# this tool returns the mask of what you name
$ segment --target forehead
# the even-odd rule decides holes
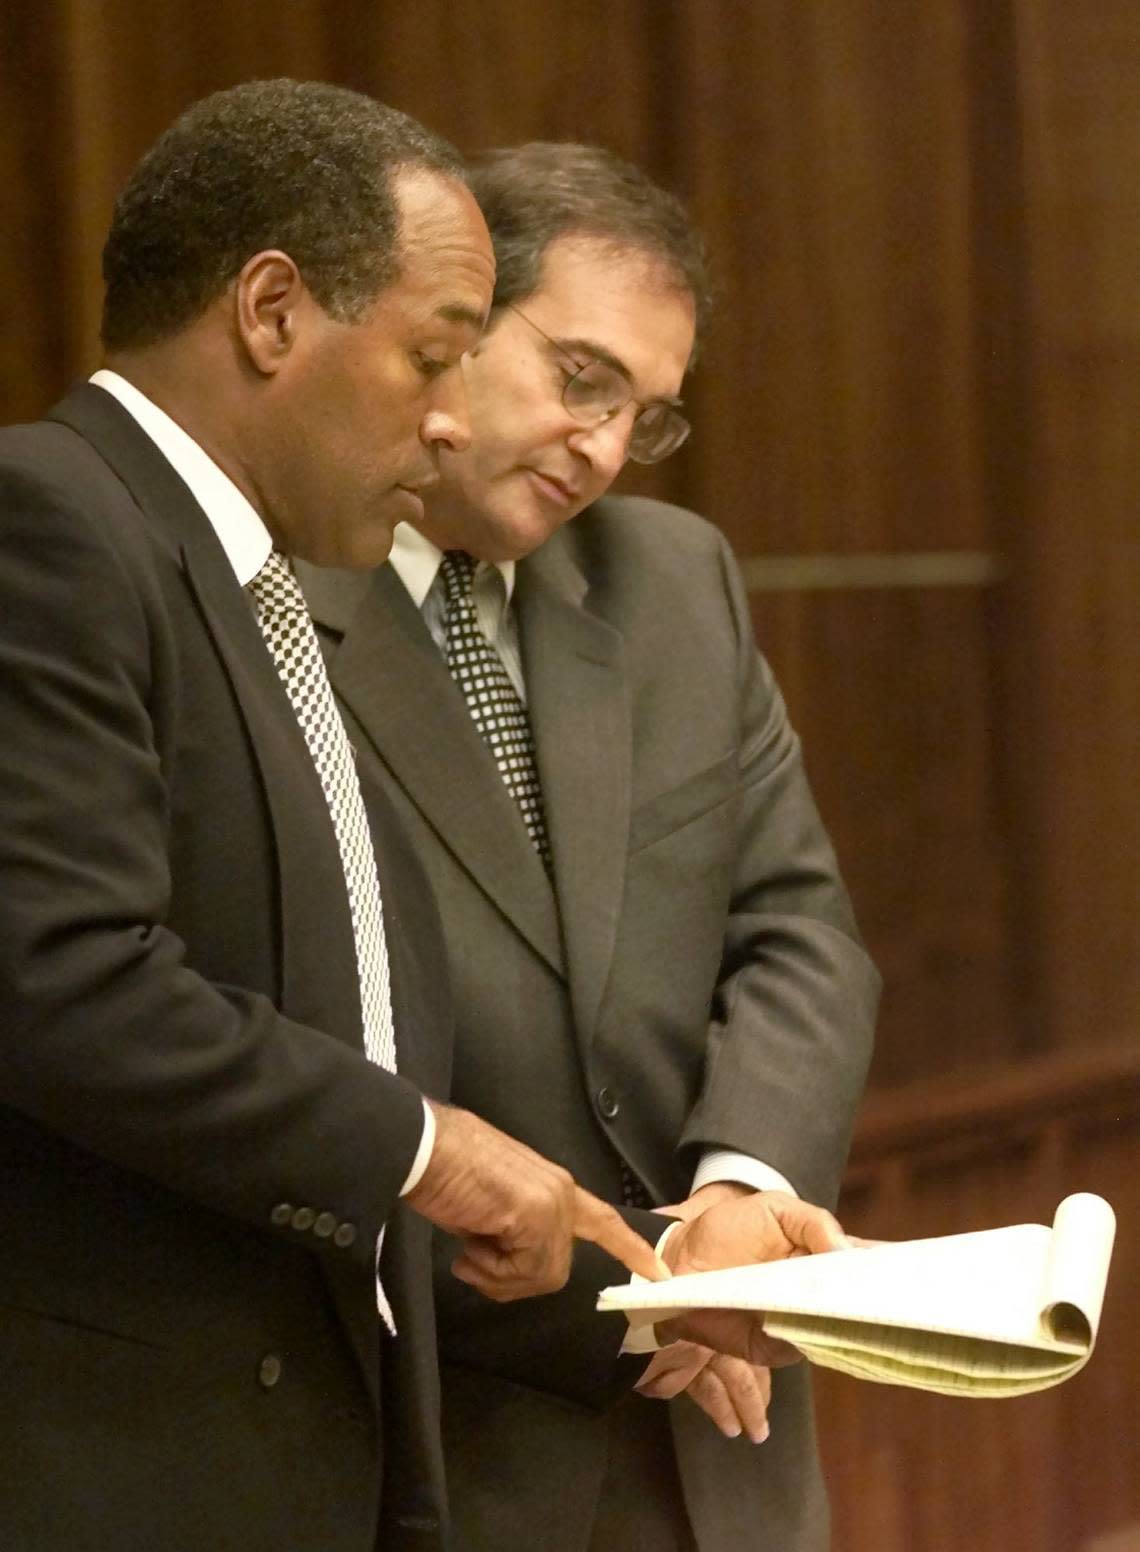
[[[399,218],[398,246],[401,270],[386,295],[425,315],[438,314],[447,321],[470,322],[479,328],[485,318],[493,289],[495,268],[490,238],[478,205],[464,184],[447,176],[418,168],[396,174],[392,187]]]
[[[678,380],[667,386],[653,385],[653,392],[675,393],[692,351],[695,326],[695,306],[691,293],[680,285],[664,261],[640,249],[618,246],[595,238],[570,236],[554,240],[543,254],[538,288],[519,302],[524,311],[556,339],[598,344],[623,361],[637,379],[639,362],[653,360],[656,375],[671,373]]]

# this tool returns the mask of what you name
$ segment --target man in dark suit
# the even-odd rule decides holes
[[[472,181],[495,241],[498,271],[492,323],[464,366],[474,433],[470,449],[442,454],[442,482],[375,576],[304,572],[303,581],[354,743],[386,789],[436,887],[458,996],[454,1091],[460,1101],[553,1157],[605,1199],[669,1203],[694,1224],[712,1203],[833,1202],[868,1056],[878,991],[772,675],[755,650],[747,600],[727,544],[701,518],[660,503],[605,495],[627,457],[655,462],[684,440],[679,394],[707,294],[700,247],[680,206],[631,167],[586,147],[534,145],[488,157]],[[828,1536],[804,1366],[776,1372],[769,1411],[771,1437],[757,1449],[735,1432],[761,1438],[765,1376],[689,1345],[663,1349],[632,1393],[607,1410],[566,1357],[576,1341],[567,1295],[505,1310],[479,1304],[447,1277],[445,1245],[436,1270],[447,1471],[462,1544],[474,1552],[594,1552],[617,1547],[649,1552],[821,1552]],[[685,1400],[659,1405],[687,1385],[722,1433]]]
[[[16,1552],[359,1551],[445,1545],[427,1220],[461,1236],[460,1277],[498,1299],[551,1290],[565,1280],[573,1234],[586,1234],[653,1275],[648,1244],[551,1164],[463,1111],[423,1099],[448,1092],[450,1011],[435,907],[387,803],[358,779],[287,556],[370,567],[385,558],[396,521],[418,515],[441,448],[460,454],[470,440],[457,362],[481,331],[494,274],[487,233],[452,150],[401,114],[332,87],[261,81],[198,103],[144,158],[119,202],[105,253],[107,366],[38,424],[0,432],[0,795],[0,1001],[4,1051],[0,1095],[0,1543]],[[381,1343],[381,1311],[397,1335]]]

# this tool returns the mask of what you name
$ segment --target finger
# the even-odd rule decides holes
[[[771,1210],[787,1236],[793,1244],[811,1253],[819,1253],[848,1248],[849,1241],[837,1219],[826,1210],[774,1192],[768,1199]]]
[[[568,1274],[568,1258],[562,1261],[553,1257],[549,1246],[506,1247],[494,1238],[474,1236],[464,1240],[461,1252],[452,1263],[452,1272],[459,1279],[475,1287],[486,1296],[499,1303],[555,1291],[564,1285]]]
[[[656,1255],[651,1245],[624,1221],[616,1209],[594,1197],[576,1185],[573,1231],[575,1237],[593,1242],[620,1261],[631,1271],[651,1281],[657,1281],[671,1274]]]
[[[670,1320],[656,1323],[656,1330],[659,1343],[683,1339],[709,1346],[716,1350],[768,1368],[782,1367],[801,1360],[802,1355],[788,1343],[767,1336],[763,1330],[762,1317],[751,1312],[707,1309],[687,1312]]]
[[[655,1399],[669,1400],[682,1393],[689,1385],[699,1371],[711,1361],[714,1355],[711,1350],[689,1342],[677,1342],[656,1352],[634,1388],[639,1393]]]
[[[687,1394],[706,1414],[726,1437],[733,1438],[739,1437],[742,1431],[742,1425],[732,1400],[722,1380],[711,1367],[705,1367],[695,1378],[688,1388]]]
[[[717,1354],[709,1365],[723,1384],[744,1431],[754,1443],[761,1443],[769,1436],[767,1412],[771,1389],[771,1376],[767,1368],[754,1366],[740,1359]]]

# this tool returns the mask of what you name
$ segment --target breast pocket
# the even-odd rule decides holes
[[[737,789],[737,760],[735,752],[731,752],[677,786],[648,800],[639,806],[631,817],[630,852],[635,853],[680,830],[733,798]]]

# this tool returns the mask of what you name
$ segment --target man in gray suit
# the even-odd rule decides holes
[[[686,1219],[735,1194],[780,1209],[790,1191],[814,1205],[834,1201],[870,1047],[878,991],[772,675],[756,651],[743,584],[723,537],[700,517],[654,501],[606,496],[627,457],[653,463],[685,439],[679,395],[707,298],[701,247],[678,203],[625,163],[592,148],[535,144],[488,157],[473,180],[493,237],[498,270],[491,325],[466,364],[473,446],[442,456],[442,479],[413,528],[400,528],[392,564],[371,575],[308,571],[303,578],[354,744],[392,798],[436,887],[458,996],[454,1091],[458,1101],[568,1167],[587,1188],[612,1201],[666,1203]],[[617,1355],[619,1336],[573,1292],[506,1309],[476,1300],[447,1273],[450,1248],[441,1242],[437,1266],[446,1458],[457,1526],[470,1550],[817,1551],[827,1545],[827,1517],[803,1364],[776,1372],[769,1407],[771,1437],[757,1451],[737,1432],[761,1438],[766,1375],[683,1343],[646,1360]],[[687,1385],[721,1431],[684,1400],[658,1403]]]

